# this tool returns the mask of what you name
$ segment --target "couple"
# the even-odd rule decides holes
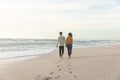
[[[59,54],[60,58],[63,58],[64,51],[64,47],[65,43],[68,51],[68,55],[70,59],[71,58],[72,50],[72,46],[73,42],[72,33],[68,33],[68,36],[65,41],[65,38],[62,34],[62,32],[59,32],[59,36],[60,35],[58,38],[56,47],[60,46],[59,47]]]

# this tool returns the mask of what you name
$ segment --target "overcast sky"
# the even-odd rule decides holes
[[[62,31],[66,37],[68,32],[72,32],[75,39],[115,39],[120,40],[120,0],[0,0],[0,38],[29,38],[48,39],[56,39],[58,36],[59,31]]]

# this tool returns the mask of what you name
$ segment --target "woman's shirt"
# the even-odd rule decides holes
[[[66,39],[66,44],[72,44],[73,42],[73,41],[72,37],[68,36]]]

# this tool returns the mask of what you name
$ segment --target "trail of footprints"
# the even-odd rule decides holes
[[[74,75],[70,66],[70,62],[65,68],[61,68],[62,64],[60,64],[58,65],[59,62],[55,64],[57,64],[56,68],[57,66],[57,72],[51,72],[49,73],[50,77],[44,77],[41,75],[39,75],[35,76],[35,80],[56,80],[62,77],[61,76],[57,74],[64,72],[62,71],[66,71],[67,68],[67,72],[71,75],[72,75],[75,80],[77,80],[79,78],[75,75]]]

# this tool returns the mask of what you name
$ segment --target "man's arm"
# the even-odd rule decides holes
[[[59,37],[58,37],[56,45],[56,47],[58,47],[59,41]]]

